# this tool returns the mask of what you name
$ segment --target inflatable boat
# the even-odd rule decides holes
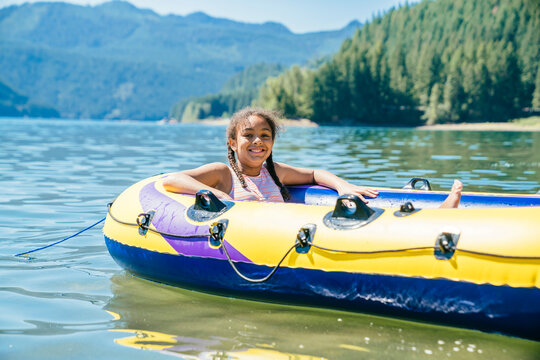
[[[123,192],[110,205],[103,231],[109,252],[118,264],[140,277],[186,288],[231,296],[275,302],[326,307],[396,316],[452,324],[540,340],[540,196],[475,193],[464,193],[458,209],[438,209],[448,193],[431,191],[427,179],[414,179],[402,190],[379,190],[379,196],[365,204],[354,195],[338,196],[335,191],[318,186],[298,186],[290,188],[292,199],[287,203],[221,201],[207,191],[186,195],[167,192],[162,185],[163,174],[136,183]]]

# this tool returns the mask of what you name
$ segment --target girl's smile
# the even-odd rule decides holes
[[[259,148],[249,148],[248,151],[257,155],[264,155],[265,151],[265,149]]]

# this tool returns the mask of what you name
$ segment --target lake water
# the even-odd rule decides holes
[[[540,343],[501,335],[377,316],[313,308],[278,305],[209,295],[154,283],[137,278],[122,270],[110,257],[104,244],[101,225],[57,246],[33,254],[29,260],[11,255],[65,238],[104,217],[107,203],[132,183],[155,174],[190,168],[209,162],[225,161],[224,128],[195,125],[160,125],[151,123],[16,119],[0,119],[0,146],[0,359],[154,359],[176,357],[187,359],[415,359],[424,358],[475,359],[539,359]],[[413,176],[429,177],[435,189],[448,190],[454,178],[462,179],[466,190],[481,191],[534,193],[540,189],[540,132],[440,132],[400,129],[322,128],[290,128],[279,137],[275,150],[275,160],[298,166],[325,168],[358,184],[386,187],[401,187]]]

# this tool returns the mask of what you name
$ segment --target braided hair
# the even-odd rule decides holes
[[[233,114],[226,132],[227,139],[231,139],[236,140],[237,130],[238,126],[246,123],[251,116],[259,116],[266,120],[271,129],[272,135],[272,140],[274,140],[277,134],[282,129],[278,123],[280,116],[279,112],[257,108],[247,107]],[[271,153],[266,162],[267,169],[270,175],[280,190],[282,196],[285,201],[290,200],[290,192],[281,182],[276,174],[275,167]],[[247,184],[244,177],[239,168],[236,160],[235,153],[231,147],[227,144],[228,150],[227,156],[230,165],[241,183],[242,187],[247,188]]]

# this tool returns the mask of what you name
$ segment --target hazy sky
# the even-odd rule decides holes
[[[184,15],[198,11],[202,11],[214,17],[221,17],[245,22],[260,23],[268,21],[280,22],[285,25],[292,31],[298,33],[323,30],[333,30],[343,27],[351,21],[356,19],[362,22],[371,19],[373,15],[405,3],[405,0],[129,0],[129,2],[140,8],[150,8],[160,14],[172,14]],[[34,2],[43,0],[0,0],[0,7],[28,2]],[[105,2],[104,0],[68,0],[67,2],[85,5],[93,5]],[[419,0],[409,0],[408,3],[415,3]]]

